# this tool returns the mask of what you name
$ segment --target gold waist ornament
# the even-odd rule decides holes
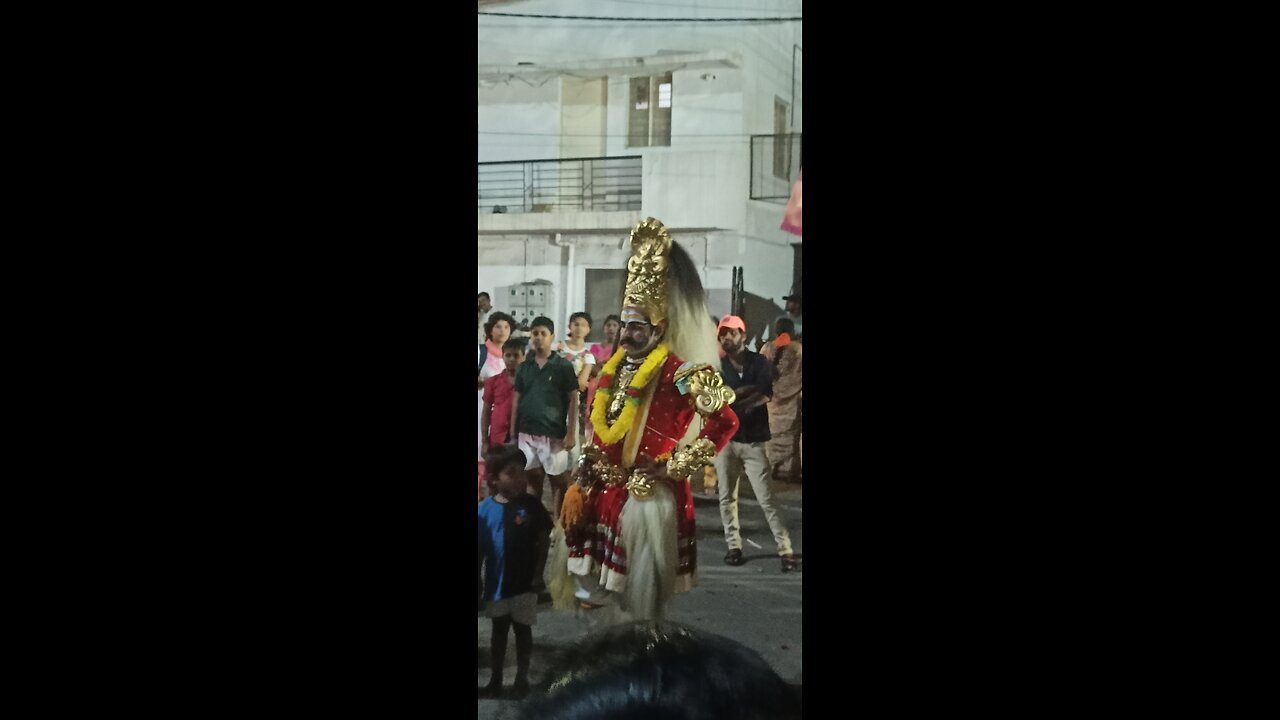
[[[603,451],[593,444],[584,449],[580,463],[581,469],[578,479],[579,485],[589,492],[599,486],[618,487],[625,484],[630,496],[641,501],[653,499],[655,482],[667,478],[656,478],[638,469],[630,469],[610,463]],[[691,444],[672,453],[660,455],[655,462],[667,461],[667,473],[673,481],[684,481],[699,468],[711,464],[715,455],[715,447],[707,438],[700,438]]]

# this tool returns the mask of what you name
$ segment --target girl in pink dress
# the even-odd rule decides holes
[[[484,383],[488,378],[506,372],[506,366],[503,357],[502,346],[509,339],[515,323],[511,316],[502,312],[493,312],[484,326],[486,337],[485,345],[487,352],[485,362],[480,368],[478,380],[477,450],[478,466],[478,495],[483,495],[484,483],[484,474],[483,458],[481,454],[481,420],[484,404],[483,399]]]
[[[595,369],[604,365],[616,350],[617,336],[622,323],[618,315],[608,315],[603,324],[604,342],[592,344],[589,349],[596,360]],[[598,374],[598,370],[593,369],[592,378]]]

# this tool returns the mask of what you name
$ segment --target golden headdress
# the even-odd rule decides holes
[[[628,272],[623,305],[643,308],[651,323],[656,324],[667,318],[667,275],[672,238],[661,222],[650,216],[639,223],[633,230],[630,237],[632,253],[628,261]]]

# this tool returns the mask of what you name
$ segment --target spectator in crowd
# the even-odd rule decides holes
[[[492,619],[491,660],[490,682],[480,693],[492,697],[501,694],[508,632],[513,626],[516,640],[517,673],[511,694],[521,698],[529,689],[528,677],[532,648],[532,627],[536,622],[536,583],[541,580],[549,547],[552,520],[540,501],[527,493],[526,458],[520,450],[511,445],[498,445],[487,455],[487,466],[495,493],[478,506],[478,573],[483,579],[483,597],[486,615]]]
[[[530,341],[530,327],[528,319],[521,319],[517,324],[512,333],[512,337],[522,342],[527,360],[531,356],[533,351]]]
[[[591,378],[594,373],[596,358],[586,345],[585,338],[590,333],[592,320],[587,312],[577,312],[570,315],[569,330],[566,340],[553,346],[553,350],[572,365],[579,384],[579,394],[578,437],[574,446],[579,452],[583,445],[587,412],[586,397]],[[572,460],[576,461],[578,452],[574,452]]]
[[[740,476],[745,472],[775,540],[783,572],[789,572],[798,568],[798,561],[793,555],[789,534],[771,499],[770,486],[772,468],[765,446],[770,439],[769,415],[767,404],[773,393],[772,368],[765,358],[745,347],[746,327],[742,318],[727,314],[720,322],[718,332],[719,341],[726,354],[721,361],[721,372],[725,385],[733,389],[736,397],[731,407],[738,416],[740,424],[727,446],[715,459],[722,521],[728,552],[724,559],[725,563],[734,566],[744,564],[739,520],[738,491]]]
[[[529,481],[534,495],[541,500],[544,476],[550,478],[553,491],[553,507],[558,518],[568,480],[570,464],[569,452],[575,444],[579,386],[577,377],[570,363],[551,350],[554,327],[553,320],[539,315],[531,324],[530,339],[532,354],[519,368],[515,378],[512,417],[518,445],[528,459]]]
[[[487,338],[479,347],[479,364],[477,388],[478,396],[478,413],[477,426],[478,464],[483,462],[481,446],[483,438],[481,428],[484,405],[484,384],[486,380],[505,371],[506,367],[503,357],[503,346],[509,338],[514,324],[513,318],[505,313],[496,311],[491,314],[483,329]]]
[[[791,334],[793,340],[802,340],[802,291],[798,285],[792,288],[791,294],[783,297],[785,304],[785,314],[778,316],[775,320],[775,328],[777,320],[786,319],[791,321],[794,328]],[[773,338],[777,337],[775,332]]]
[[[592,367],[592,377],[598,376],[598,369],[611,358],[617,349],[618,332],[621,327],[621,321],[618,315],[611,314],[606,317],[602,327],[604,335],[604,342],[592,344],[590,350],[596,360],[596,364]]]
[[[803,344],[793,336],[794,324],[790,318],[784,316],[775,322],[775,338],[762,348],[761,353],[773,367],[774,393],[768,405],[771,438],[767,446],[767,452],[772,462],[775,479],[786,482],[797,482],[801,480],[802,466],[801,457],[803,382]]]
[[[503,345],[503,359],[506,371],[486,379],[483,394],[484,405],[481,418],[482,456],[487,455],[492,447],[515,443],[515,439],[510,430],[512,404],[514,397],[514,380],[517,369],[524,359],[523,345],[517,340],[509,338]]]

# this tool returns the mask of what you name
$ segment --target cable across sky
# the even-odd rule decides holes
[[[802,21],[802,17],[795,16],[787,17],[750,17],[728,18],[701,18],[691,17],[677,18],[609,16],[580,16],[516,13],[479,11],[477,15],[488,16],[532,18],[537,19],[552,19],[598,21],[696,23],[761,23],[794,22]]]

